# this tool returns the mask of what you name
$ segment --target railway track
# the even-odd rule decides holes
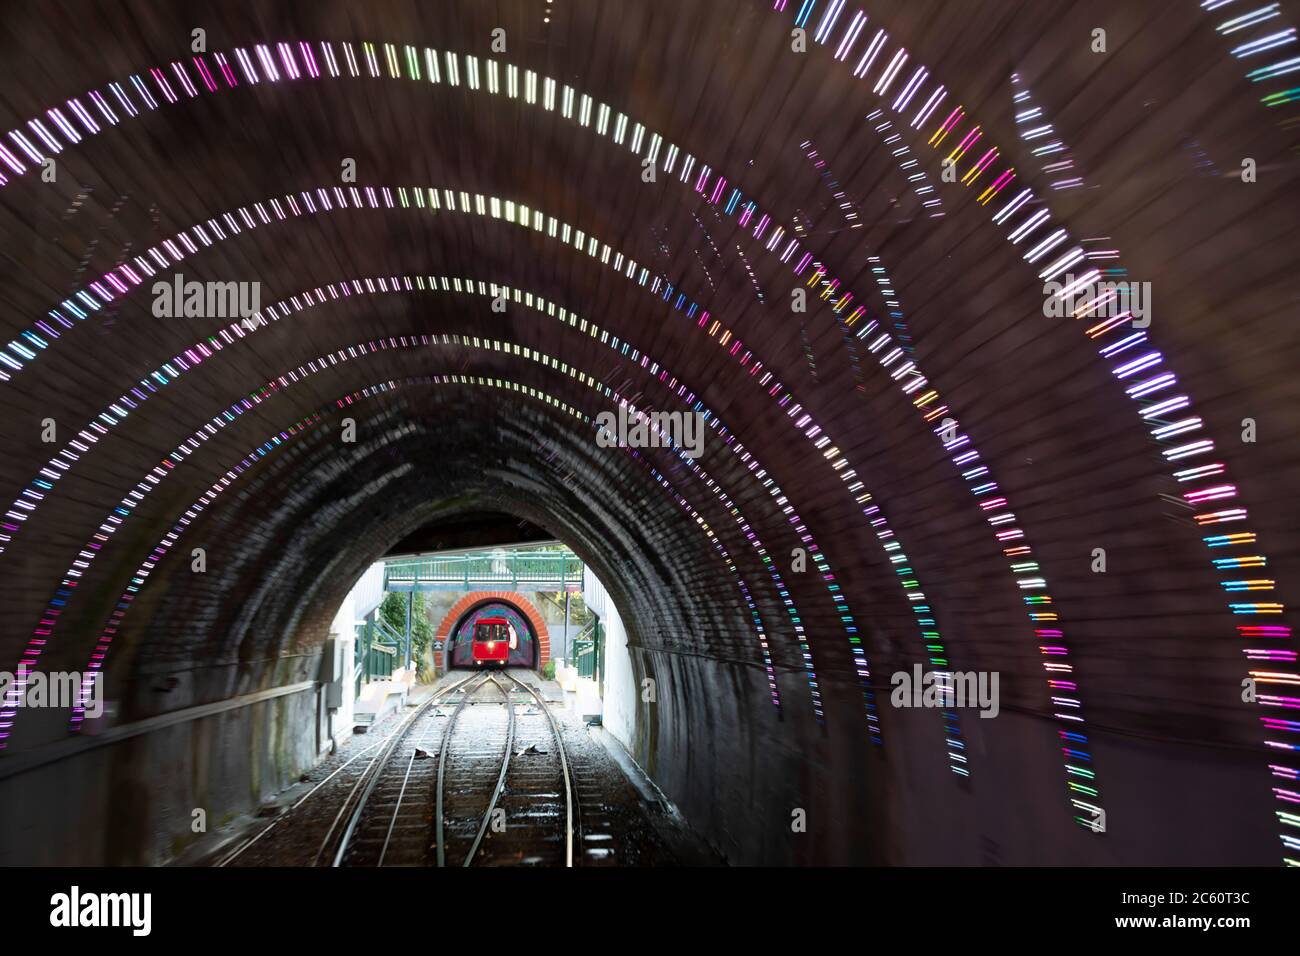
[[[504,728],[497,714],[482,714],[482,722],[465,747],[457,748],[457,737],[449,731],[449,742],[440,765],[436,815],[438,865],[493,865],[574,866],[575,833],[581,828],[574,783],[560,728],[543,697],[535,688],[504,671],[495,682],[504,699]],[[515,699],[521,697],[530,706],[521,713]]]
[[[301,857],[300,864],[318,866],[325,857],[328,861],[327,850],[344,814],[357,806],[357,801],[377,770],[386,765],[395,751],[396,745],[419,719],[463,689],[479,675],[470,675],[441,691],[414,712],[406,717],[386,736],[355,754],[300,797],[268,825],[221,857],[213,864],[218,867],[241,865],[269,839],[283,838],[294,845],[283,851]],[[316,840],[305,847],[301,845],[325,823],[320,814],[332,807],[332,801],[337,801],[338,811],[332,818],[324,841]]]
[[[441,712],[433,697],[413,715],[408,725],[394,737],[356,798],[345,823],[341,823],[343,808],[338,819],[342,827],[334,852],[332,866],[426,866],[431,821],[428,798],[435,766],[441,762],[442,738],[450,733],[453,722],[440,724]],[[444,704],[450,695],[460,693],[454,714],[458,714],[490,678],[476,674],[454,686],[449,695],[438,697]],[[332,846],[328,834],[321,849]]]
[[[232,865],[277,829],[276,838],[293,836],[297,853],[313,866],[574,865],[575,834],[581,830],[577,788],[559,724],[537,689],[504,671],[471,674],[437,693],[404,718],[386,737],[359,752],[314,786],[269,825],[219,860],[217,866]],[[303,845],[313,833],[317,843]]]
[[[465,715],[465,700],[453,714],[447,729],[447,739],[439,760],[435,803],[436,865],[470,865],[489,828],[500,824],[500,818],[493,818],[513,751],[516,709],[508,690],[493,677],[488,677],[505,707],[475,708]],[[455,734],[458,726],[470,733],[462,733],[460,748]]]

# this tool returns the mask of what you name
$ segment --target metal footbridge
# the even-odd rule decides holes
[[[384,589],[392,592],[482,590],[581,591],[583,586],[583,562],[569,549],[530,550],[496,550],[438,554],[433,556],[389,559],[384,567]]]

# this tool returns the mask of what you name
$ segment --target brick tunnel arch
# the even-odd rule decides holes
[[[524,665],[538,670],[550,661],[550,637],[546,622],[534,604],[521,593],[506,591],[475,591],[462,596],[443,617],[435,633],[435,639],[444,650],[433,651],[434,667],[439,673],[447,669],[443,663],[449,663],[446,650],[453,635],[459,635],[462,626],[469,621],[472,614],[481,608],[496,604],[503,605],[512,609],[525,620],[535,651],[534,660]]]
[[[643,10],[582,12],[590,31],[680,53],[682,35],[747,53],[724,84],[686,67],[652,90],[620,44],[558,60],[542,44],[497,62],[474,52],[498,10],[471,10],[437,25],[440,46],[306,40],[247,59],[179,61],[115,92],[103,79],[162,54],[95,11],[85,21],[123,45],[64,67],[56,122],[47,89],[15,82],[1,127],[27,131],[0,156],[6,233],[17,236],[0,380],[6,413],[0,577],[9,661],[102,673],[122,727],[244,701],[176,732],[199,766],[152,787],[132,766],[180,762],[159,737],[143,734],[85,752],[116,757],[43,761],[95,736],[75,712],[0,714],[0,788],[34,772],[52,795],[28,817],[69,834],[55,843],[100,861],[165,859],[167,822],[198,802],[237,807],[291,778],[316,757],[310,701],[333,609],[362,569],[420,521],[491,505],[548,526],[600,573],[629,629],[630,666],[664,691],[639,717],[629,748],[694,822],[739,862],[1026,862],[1260,862],[1274,852],[1273,797],[1257,712],[1238,699],[1243,668],[1295,664],[1285,599],[1300,569],[1295,508],[1279,489],[1297,484],[1289,358],[1267,321],[1293,293],[1288,242],[1251,243],[1239,220],[1274,238],[1290,235],[1285,177],[1267,176],[1224,206],[1224,176],[1186,174],[1147,108],[1107,87],[1127,65],[1083,79],[1031,55],[1022,74],[999,78],[995,58],[963,54],[964,13],[886,14],[852,39],[816,10],[808,57],[787,55],[790,23],[808,4],[705,5],[672,0]],[[1157,110],[1209,155],[1284,161],[1289,143],[1219,72],[1184,68],[1180,51],[1155,45],[1150,68],[1188,95]],[[1144,331],[1044,312],[1044,282],[1068,266],[1112,262],[1140,244],[1133,272],[1152,277],[1173,320]],[[1128,137],[1116,147],[1075,106],[1054,123],[1080,146],[1080,178],[1096,176],[1084,205],[1040,167],[1012,112],[1028,85],[1053,103],[1106,102]],[[915,665],[1002,674],[1002,717],[954,719],[890,705],[890,677]],[[157,321],[148,301],[153,280],[179,273],[267,284],[258,321]],[[662,448],[598,450],[594,417],[631,407],[704,415],[707,450],[697,461]],[[413,4],[378,2],[356,14],[359,34],[424,42],[434,31]],[[362,182],[347,190],[311,159],[342,117],[364,148]],[[62,138],[58,182],[36,190],[29,116]],[[237,129],[245,162],[234,168],[187,148]],[[339,35],[328,11],[288,5],[303,37]],[[795,840],[779,825],[793,806],[834,824]],[[1225,804],[1242,808],[1229,841],[1195,826]],[[1227,61],[1210,28],[1186,40],[1196,62]],[[883,49],[865,83],[852,70],[878,21]],[[1082,827],[1092,806],[1114,809],[1113,841]],[[463,150],[391,151],[392,142],[440,143],[453,128]],[[3,49],[18,74],[44,76],[31,51]],[[185,35],[183,14],[160,11],[151,29]],[[1148,204],[1138,165],[1168,188]],[[1020,28],[1050,30],[1050,13],[1027,11]],[[956,184],[938,174],[950,150],[961,166]],[[1260,423],[1260,442],[1238,440],[1243,420]],[[1197,780],[1171,801],[1166,780]]]
[[[490,412],[491,423],[465,416],[466,400],[498,386],[474,382],[393,379],[387,388],[339,404],[358,422],[362,439],[339,459],[337,419],[301,433],[238,480],[251,482],[236,498],[226,488],[203,509],[188,508],[179,525],[160,512],[147,536],[177,546],[143,551],[152,585],[135,597],[128,576],[123,600],[104,592],[68,626],[101,629],[101,653],[107,653],[106,682],[123,721],[133,722],[310,677],[311,658],[293,654],[294,648],[320,646],[336,607],[355,576],[389,545],[434,516],[490,506],[551,528],[606,580],[629,621],[655,621],[651,644],[686,644],[691,635],[717,634],[721,653],[751,660],[745,706],[768,725],[765,681],[742,626],[746,615],[725,567],[674,499],[651,481],[648,467],[626,451],[604,452],[558,428],[569,414],[535,398],[509,420]],[[108,859],[141,859],[167,806],[127,768],[161,759],[146,740],[131,740],[114,748],[135,757],[118,765],[118,792],[137,792],[131,815],[98,850]],[[278,741],[253,756],[256,773],[270,792],[291,780],[313,755],[290,730],[311,724],[310,700],[287,697],[262,707]],[[694,750],[684,713],[692,707],[689,689],[713,678],[682,675],[655,715],[664,725],[648,735],[645,759],[686,767],[685,750]],[[181,799],[208,804],[232,799],[241,772],[167,783],[194,792]],[[207,543],[212,587],[245,595],[242,605],[231,606],[194,581],[188,547],[194,540]],[[634,650],[636,670],[653,670],[669,689],[674,666],[646,647]],[[599,487],[641,488],[636,508],[598,491]],[[430,426],[454,406],[461,410],[461,434]],[[659,547],[680,555],[672,567],[643,559]],[[267,669],[259,663],[287,652],[296,669]],[[483,484],[480,476],[503,468],[517,473],[511,481]],[[689,593],[709,581],[718,594],[701,603]],[[95,846],[94,814],[75,838]],[[699,815],[702,820],[714,798],[701,786]],[[545,467],[533,452],[541,436],[549,450]],[[41,729],[26,721],[20,743],[30,742]],[[193,655],[212,663],[198,669],[184,663]],[[654,548],[644,536],[644,527],[656,527]],[[483,443],[484,429],[496,431],[499,441]],[[360,539],[346,533],[352,526],[368,529]],[[606,477],[593,487],[595,462]],[[429,488],[441,489],[434,503]]]

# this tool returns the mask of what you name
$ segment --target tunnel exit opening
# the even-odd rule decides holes
[[[541,663],[538,635],[532,617],[540,618],[538,612],[521,600],[517,602],[505,598],[491,597],[480,600],[459,617],[452,629],[444,652],[447,670],[480,668],[487,664],[500,664],[506,667],[520,667],[536,671]],[[501,661],[494,645],[505,643],[505,657]],[[519,604],[525,604],[529,611],[520,608]]]
[[[452,671],[511,669],[529,670],[565,697],[574,713],[594,723],[602,723],[609,708],[625,742],[633,738],[635,689],[624,628],[603,585],[576,554],[556,539],[493,547],[474,547],[468,534],[461,549],[388,557],[374,564],[353,590],[351,607],[335,625],[336,633],[353,628],[353,701],[361,702],[355,727],[361,728],[369,709],[382,709],[381,697],[437,682]]]

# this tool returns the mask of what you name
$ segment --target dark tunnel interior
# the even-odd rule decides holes
[[[228,822],[307,778],[329,747],[321,689],[338,609],[369,566],[394,556],[559,543],[601,581],[626,632],[626,686],[656,688],[605,725],[710,852],[737,865],[1300,866],[1300,694],[1290,600],[1300,575],[1297,176],[1296,4],[842,0],[287,3],[48,3],[7,5],[0,27],[0,429],[0,588],[6,692],[0,718],[0,865],[168,865],[197,850],[191,809]],[[109,711],[17,704],[31,671],[95,675]],[[991,709],[925,701],[921,673],[992,682]],[[605,442],[611,428],[650,417],[675,439]]]

